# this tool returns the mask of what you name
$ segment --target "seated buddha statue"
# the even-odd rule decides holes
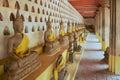
[[[74,33],[74,40],[75,38],[74,43],[74,50],[77,51],[81,51],[81,47],[82,48],[79,43],[79,33],[80,33],[77,27],[76,30]]]
[[[19,80],[24,77],[28,74],[34,70],[39,66],[40,66],[40,61],[38,53],[34,51],[32,51],[28,49],[29,41],[28,37],[23,32],[22,34],[23,28],[23,22],[21,17],[20,16],[19,11],[17,11],[16,17],[14,21],[13,22],[13,26],[14,32],[15,34],[11,37],[9,38],[8,43],[8,55],[10,56],[11,60],[9,61],[8,68],[8,80]]]
[[[54,80],[65,80],[65,77],[67,73],[67,67],[65,57],[62,55],[60,55],[57,60],[54,68]]]
[[[53,33],[52,28],[50,18],[49,16],[46,26],[47,24],[47,30],[45,32],[45,37],[44,35],[45,43],[45,47],[44,45],[45,49],[44,47],[44,52],[48,54],[48,55],[52,55],[56,53],[60,50],[60,44],[58,40],[56,38],[55,40],[54,31]]]
[[[62,46],[68,46],[69,44],[68,36],[65,36],[64,28],[64,24],[61,20],[60,27],[60,31],[59,36],[60,40],[59,38],[60,44]]]
[[[69,39],[69,43],[73,43],[74,41],[74,32],[73,34],[71,29],[72,25],[71,27],[70,22],[68,22],[68,30],[67,28],[68,33],[67,34]]]

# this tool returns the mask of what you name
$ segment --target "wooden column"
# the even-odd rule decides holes
[[[109,1],[107,0],[103,0],[102,11],[103,15],[102,16],[102,28],[103,26],[102,31],[102,49],[104,52],[109,45],[109,33],[110,29],[109,31],[110,25],[110,14]]]
[[[110,4],[111,14],[111,18],[110,33],[110,47],[109,62],[109,70],[117,74],[120,74],[120,19],[119,21],[120,17],[120,14],[119,16],[120,12],[120,0],[111,0],[111,6]]]

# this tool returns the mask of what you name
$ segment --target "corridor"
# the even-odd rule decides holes
[[[75,80],[120,80],[120,76],[119,75],[115,75],[112,73],[108,71],[108,66],[105,62],[104,64],[103,57],[104,59],[104,53],[101,49],[101,43],[98,42],[98,40],[95,35],[91,33],[91,34],[88,35],[86,44],[86,48],[83,54],[81,61],[79,65],[78,71],[76,75]]]

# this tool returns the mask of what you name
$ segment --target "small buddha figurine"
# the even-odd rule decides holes
[[[47,31],[46,29],[44,40],[45,38],[45,47],[44,52],[48,54],[48,55],[52,55],[56,53],[60,50],[60,45],[59,41],[55,39],[54,32],[52,31],[51,20],[50,22],[50,18],[49,16],[47,23],[46,22],[47,27]]]
[[[79,52],[79,50],[80,52],[82,48],[79,44],[79,31],[77,26],[75,33],[74,31],[74,40],[75,38],[74,43],[74,50]]]
[[[75,54],[74,49],[74,45],[75,44],[71,43],[69,49],[68,50],[69,56],[68,61],[72,63],[75,62]]]
[[[65,80],[65,77],[67,73],[67,67],[65,58],[62,56],[64,55],[60,55],[57,60],[54,68],[54,80]]]
[[[23,33],[22,34],[23,28],[23,22],[21,17],[20,16],[19,11],[17,11],[16,18],[13,22],[13,26],[14,32],[15,33],[10,39],[9,37],[8,44],[8,55],[10,56],[11,60],[8,65],[8,80],[19,80],[24,77],[31,72],[40,65],[40,61],[38,53],[34,51],[30,51],[28,48],[29,42],[28,36]]]
[[[72,33],[71,26],[70,22],[68,22],[68,34],[67,34],[69,37],[69,43],[73,43],[74,41],[74,33]]]
[[[64,28],[64,24],[61,19],[60,28],[60,32],[59,30],[60,34],[59,32],[60,39],[59,39],[61,47],[62,46],[69,46],[69,43],[68,36],[65,36]]]

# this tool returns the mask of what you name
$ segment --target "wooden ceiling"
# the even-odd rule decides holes
[[[72,6],[76,8],[79,13],[85,18],[94,18],[96,14],[97,9],[98,11],[98,6],[100,5],[100,1],[102,0],[68,0],[72,5]]]

